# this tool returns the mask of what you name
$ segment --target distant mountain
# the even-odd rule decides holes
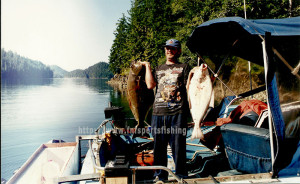
[[[61,78],[65,77],[70,78],[89,78],[93,79],[98,78],[106,78],[110,79],[113,75],[109,68],[109,64],[105,62],[100,62],[92,66],[91,66],[84,70],[79,69],[69,72],[56,65],[47,66],[39,61],[35,61],[19,55],[11,51],[6,51],[3,49],[1,49],[1,78],[4,79],[6,78],[11,79],[28,79],[51,78]]]
[[[100,78],[109,78],[109,79],[113,77],[113,73],[109,70],[109,64],[105,62],[100,62],[84,70],[82,70],[78,69],[70,72],[66,74],[65,73],[65,77],[72,78],[89,78],[93,79]]]
[[[86,73],[85,70],[77,69],[75,70],[74,70],[65,74],[64,77],[69,78],[89,78]]]
[[[1,79],[31,79],[48,78],[52,78],[53,76],[53,71],[47,66],[42,63],[42,62],[29,59],[25,57],[21,56],[16,53],[9,51],[8,52],[3,49],[1,49]]]
[[[65,74],[66,74],[69,72],[56,65],[51,65],[49,66],[50,68],[53,72],[53,77],[56,78],[63,78]]]

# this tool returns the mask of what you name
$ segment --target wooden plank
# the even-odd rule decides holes
[[[128,177],[107,177],[106,180],[106,184],[128,184]]]

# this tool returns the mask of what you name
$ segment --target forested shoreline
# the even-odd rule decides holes
[[[7,52],[3,49],[1,49],[1,79],[26,79],[47,78],[53,78],[53,72],[50,68],[42,63],[42,62],[29,59],[30,58],[23,57],[11,51],[7,51]]]
[[[191,0],[187,1],[183,0],[164,0],[160,1],[150,0],[132,0],[132,5],[127,18],[124,14],[119,20],[115,32],[115,39],[112,46],[109,59],[110,69],[114,74],[119,74],[124,75],[128,74],[130,63],[134,60],[140,60],[149,61],[153,68],[164,62],[164,52],[162,47],[167,39],[174,38],[182,42],[182,55],[179,60],[183,63],[188,63],[192,66],[195,66],[197,62],[196,56],[189,51],[185,44],[195,27],[206,21],[217,18],[234,16],[245,17],[243,0]],[[300,15],[300,2],[283,0],[278,1],[268,0],[263,1],[253,0],[246,0],[246,10],[248,19],[269,19],[293,17]],[[230,60],[227,65],[238,62],[239,58],[229,58]],[[223,75],[230,76],[229,72]],[[209,58],[217,60],[218,58]]]
[[[187,47],[186,42],[194,29],[201,24],[207,21],[218,18],[227,17],[245,17],[244,6],[244,1],[240,0],[175,0],[164,0],[160,1],[150,0],[132,0],[132,4],[131,8],[128,12],[129,16],[124,15],[119,19],[115,33],[115,39],[111,48],[109,59],[109,66],[111,71],[115,74],[109,83],[117,85],[121,88],[126,87],[126,81],[129,71],[131,62],[136,60],[149,61],[152,69],[165,62],[165,57],[163,47],[167,39],[174,38],[178,40],[182,43],[182,54],[178,61],[182,63],[187,63],[192,67],[197,66],[197,58],[196,54],[191,53]],[[274,19],[300,16],[300,1],[290,0],[291,1],[283,0],[276,1],[270,0],[261,1],[255,0],[246,0],[246,11],[247,19]],[[233,90],[239,94],[249,90],[249,85],[248,61],[242,59],[237,57],[228,57],[218,77],[229,86]],[[262,66],[251,64],[252,87],[255,88],[264,84],[264,70]],[[232,94],[224,86],[218,79],[214,85],[215,97],[215,101],[219,101],[224,97]],[[214,56],[209,58],[202,56],[214,71],[217,67],[214,63],[219,63],[226,57],[218,56]],[[267,95],[262,93],[254,97],[264,101]]]
[[[83,70],[78,69],[73,71],[69,72],[55,65],[47,66],[41,62],[37,61],[21,56],[15,52],[9,51],[5,51],[2,47],[1,52],[1,79],[9,79],[13,80],[18,79],[30,79],[53,78],[86,78],[95,79],[104,78],[109,79],[113,77],[113,73],[109,71],[109,64],[104,62],[100,62]]]
[[[113,77],[112,71],[111,73],[109,70],[109,64],[104,62],[100,62],[96,64],[92,66],[91,66],[84,70],[79,69],[69,72],[64,75],[64,77],[71,78],[88,78],[92,79],[107,78],[109,79]]]

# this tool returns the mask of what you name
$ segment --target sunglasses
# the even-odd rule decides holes
[[[168,50],[177,50],[177,48],[175,47],[165,47],[167,51]]]

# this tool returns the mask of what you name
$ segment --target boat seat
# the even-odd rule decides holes
[[[231,169],[235,169],[242,172],[247,173],[261,173],[270,172],[272,169],[271,157],[270,140],[269,130],[264,128],[257,128],[252,126],[230,123],[232,124],[225,124],[221,126],[221,131],[224,143],[226,153]]]

